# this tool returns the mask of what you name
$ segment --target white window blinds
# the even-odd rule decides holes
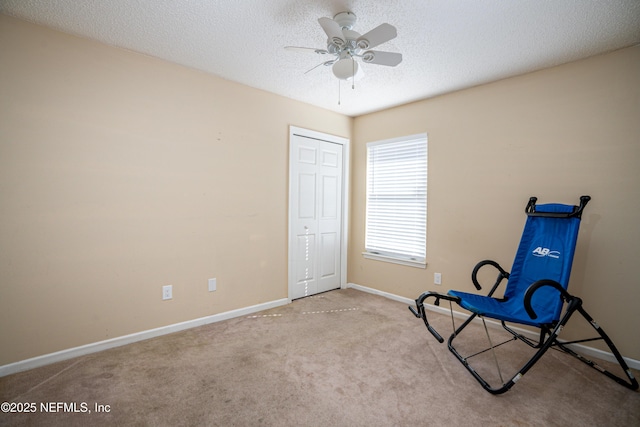
[[[399,139],[371,143],[367,144],[367,184],[365,253],[393,259],[405,260],[424,264],[426,255],[427,178],[427,134],[422,134]]]

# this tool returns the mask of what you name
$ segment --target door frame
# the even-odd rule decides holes
[[[342,147],[342,186],[341,191],[342,195],[341,234],[340,251],[341,249],[340,266],[340,288],[343,289],[347,287],[347,258],[349,198],[350,140],[347,138],[293,126],[289,126],[289,178],[288,201],[288,237],[287,241],[288,253],[288,300],[292,300],[295,272],[293,271],[294,249],[291,243],[294,234],[292,218],[293,216],[293,203],[297,203],[297,199],[293,192],[293,162],[295,158],[292,152],[293,146],[292,142],[294,135],[325,141],[341,145]]]

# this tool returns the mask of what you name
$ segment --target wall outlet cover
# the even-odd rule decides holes
[[[172,285],[166,285],[162,287],[162,298],[163,300],[167,300],[172,299]]]

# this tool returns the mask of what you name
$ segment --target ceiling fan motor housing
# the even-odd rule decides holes
[[[361,51],[369,48],[370,44],[368,40],[364,39],[358,40],[362,35],[352,30],[356,22],[357,18],[355,14],[351,12],[342,12],[335,15],[333,19],[340,27],[342,30],[344,40],[337,37],[330,38],[327,42],[327,50],[331,53],[339,53],[343,49],[347,49],[350,53],[359,55]]]
[[[327,52],[334,54],[339,54],[346,51],[353,55],[358,55],[362,52],[361,42],[366,42],[366,40],[362,40],[358,43],[358,38],[362,35],[352,30],[344,29],[342,30],[344,41],[340,39],[340,43],[336,43],[335,39],[327,39]]]
[[[334,16],[333,20],[339,24],[343,30],[346,29],[351,30],[355,24],[357,18],[355,14],[351,12],[341,12]]]

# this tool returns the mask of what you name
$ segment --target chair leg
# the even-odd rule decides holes
[[[469,364],[468,357],[463,357],[453,345],[453,341],[461,332],[478,314],[473,314],[451,335],[448,341],[448,348],[481,385],[484,389],[493,394],[501,394],[507,391],[526,374],[545,353],[550,347],[557,347],[561,350],[573,356],[622,385],[636,391],[640,386],[628,366],[611,340],[604,331],[582,307],[582,301],[578,298],[573,298],[568,301],[567,309],[561,320],[557,323],[553,329],[545,329],[545,333],[541,334],[541,340],[536,352],[523,366],[517,373],[499,387],[493,387]],[[580,355],[567,346],[573,343],[596,340],[601,339],[605,341],[628,379],[626,380],[608,371],[594,362]],[[594,339],[569,342],[558,342],[558,336],[571,317],[577,310],[592,326],[599,333],[600,337]]]
[[[556,342],[555,346],[567,353],[575,357],[579,360],[622,385],[630,389],[635,390],[639,389],[639,384],[625,361],[612,341],[604,331],[584,309],[581,305],[576,309],[598,333],[600,337],[587,340],[568,342]],[[595,340],[604,340],[627,378],[625,379],[610,372],[601,366],[579,354],[567,346],[573,343],[589,341]]]
[[[487,391],[493,394],[501,394],[506,392],[527,373],[544,354],[550,348],[554,345],[557,335],[568,318],[563,319],[564,323],[560,323],[540,346],[534,355],[513,376],[499,387],[493,387],[471,366],[466,358],[459,354],[452,343],[455,336],[461,332],[463,328],[469,324],[476,315],[474,313],[456,332],[456,334],[452,334],[448,342],[450,350],[456,357],[482,386]]]
[[[448,348],[461,363],[481,385],[484,389],[493,394],[501,394],[509,390],[514,385],[516,381],[510,380],[505,383],[500,387],[494,387],[485,380],[474,368],[469,362],[468,358],[474,356],[465,357],[460,354],[453,344],[454,339],[460,336],[461,332],[478,316],[474,313],[468,317],[463,324],[455,330],[448,340]]]
[[[483,324],[484,328],[489,344],[496,366],[498,374],[500,378],[500,380],[504,385],[504,381],[495,350],[495,347],[492,342],[484,317],[480,316]]]

